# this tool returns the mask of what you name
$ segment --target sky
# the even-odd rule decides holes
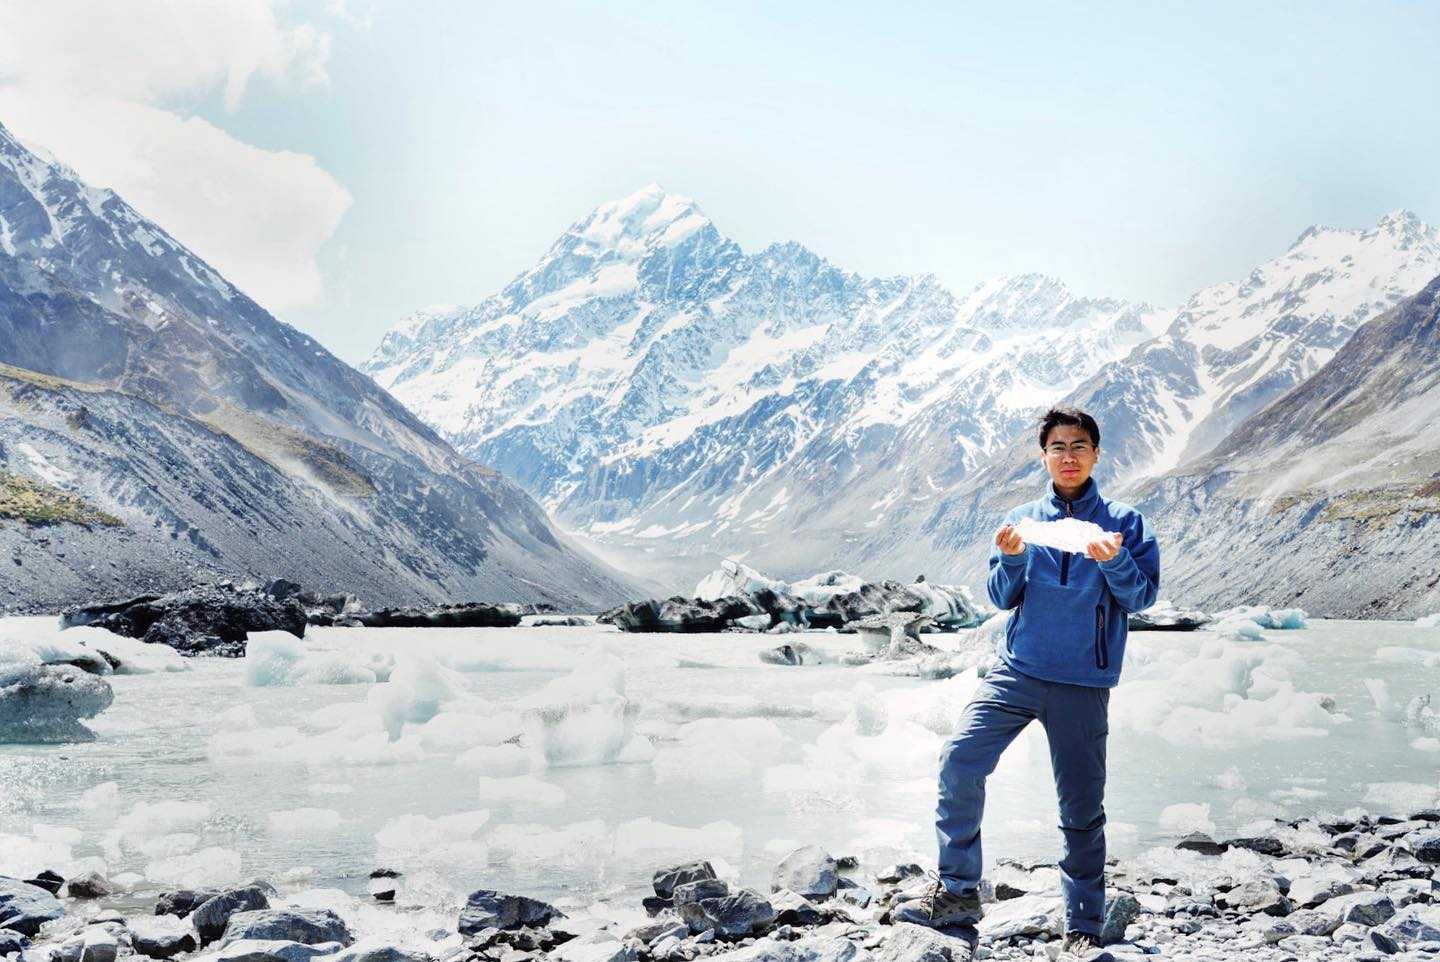
[[[422,306],[477,303],[534,263],[570,223],[652,181],[695,199],[720,230],[748,250],[796,239],[844,269],[870,275],[934,273],[959,295],[995,274],[1040,270],[1082,292],[1169,305],[1281,253],[1310,224],[1364,228],[1398,207],[1440,222],[1440,57],[1440,3],[1111,4],[847,3],[443,3],[420,0],[130,0],[123,3],[0,0],[0,122],[131,202],[271,310],[353,363],[365,359],[388,327]]]

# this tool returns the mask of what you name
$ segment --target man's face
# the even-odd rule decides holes
[[[1049,431],[1045,447],[1042,454],[1042,461],[1057,487],[1071,489],[1081,486],[1090,476],[1098,458],[1098,448],[1091,442],[1089,434],[1079,426],[1059,425]]]

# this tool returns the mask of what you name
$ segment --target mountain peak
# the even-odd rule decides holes
[[[628,196],[601,205],[571,228],[569,235],[589,246],[621,250],[672,245],[711,223],[691,198],[667,191],[657,183],[651,183]]]

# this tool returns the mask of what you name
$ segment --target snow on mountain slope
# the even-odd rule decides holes
[[[996,278],[959,300],[930,277],[867,278],[840,270],[796,243],[775,244],[751,255],[723,236],[692,201],[653,186],[601,207],[568,229],[534,267],[475,308],[417,314],[395,326],[363,368],[465,453],[517,479],[570,527],[683,584],[709,569],[721,555],[750,553],[779,574],[809,572],[812,555],[916,505],[979,464],[1042,404],[1058,398],[1170,320],[1144,305],[1076,297],[1056,280],[1036,275]]]
[[[85,184],[68,168],[29,149],[0,125],[0,470],[30,480],[65,479],[60,490],[119,520],[114,528],[47,531],[22,519],[0,517],[0,551],[15,560],[0,597],[5,605],[49,607],[150,588],[173,588],[205,575],[286,576],[324,590],[354,591],[376,604],[440,600],[544,600],[595,607],[632,593],[629,581],[564,541],[534,501],[506,478],[461,456],[387,393],[307,336],[276,319],[117,195]]]
[[[1136,504],[1152,518],[1171,559],[1167,566],[1171,592],[1199,605],[1222,606],[1244,596],[1303,606],[1317,614],[1354,617],[1414,617],[1434,611],[1440,600],[1440,445],[1434,425],[1440,406],[1440,279],[1437,275],[1423,290],[1363,325],[1318,372],[1271,405],[1247,419],[1208,455],[1139,487]]]

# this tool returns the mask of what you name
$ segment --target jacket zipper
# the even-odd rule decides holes
[[[1062,585],[1067,585],[1070,561],[1070,552],[1066,551],[1062,553],[1060,569],[1059,583]],[[1065,509],[1067,517],[1073,517],[1073,511],[1071,502],[1065,501]]]
[[[1097,605],[1095,609],[1096,616],[1095,647],[1095,658],[1097,668],[1104,670],[1108,667],[1108,653],[1105,637],[1104,605]]]

